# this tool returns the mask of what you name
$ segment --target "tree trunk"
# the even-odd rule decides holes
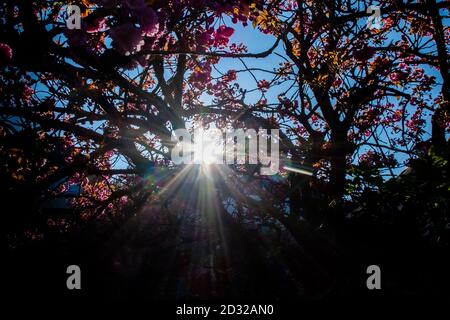
[[[336,130],[331,133],[330,167],[330,195],[332,200],[338,203],[340,203],[343,197],[345,189],[346,179],[346,156],[351,152],[351,147],[347,140],[346,134],[346,130]]]

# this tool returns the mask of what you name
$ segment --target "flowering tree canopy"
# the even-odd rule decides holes
[[[449,245],[449,191],[448,166],[449,146],[447,135],[450,128],[450,52],[449,1],[425,0],[421,1],[197,0],[78,0],[68,1],[14,0],[0,4],[0,190],[6,210],[1,228],[8,247],[15,247],[30,240],[44,239],[49,232],[70,233],[94,224],[121,225],[140,212],[156,224],[178,223],[180,235],[194,232],[195,216],[207,214],[203,223],[219,230],[223,225],[244,238],[250,247],[256,245],[253,238],[299,245],[326,270],[317,277],[334,277],[327,267],[336,265],[336,252],[349,246],[341,236],[359,223],[389,223],[408,214],[414,230],[434,246]],[[173,163],[174,131],[180,129],[192,130],[197,127],[227,129],[279,129],[280,171],[275,177],[261,175],[256,164],[238,164],[230,166],[178,165]],[[66,8],[69,4],[80,9],[80,28],[69,28]],[[368,25],[369,6],[381,7],[381,20],[378,26]],[[253,36],[266,40],[262,49],[253,50]],[[272,235],[288,234],[287,240],[272,240]],[[418,206],[424,211],[416,215],[408,211]]]

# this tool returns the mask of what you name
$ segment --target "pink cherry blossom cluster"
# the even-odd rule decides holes
[[[4,43],[0,43],[0,60],[8,60],[12,59],[13,55],[13,52],[10,46]]]
[[[93,0],[94,5],[82,20],[81,25],[81,30],[67,30],[66,33],[68,45],[100,53],[109,46],[122,55],[134,55],[133,63],[124,67],[128,69],[136,67],[137,63],[144,64],[146,59],[134,54],[145,51],[176,50],[181,47],[191,50],[204,50],[214,47],[223,49],[228,46],[230,38],[234,33],[234,29],[226,25],[213,26],[216,17],[232,11],[233,5],[224,1],[204,1],[201,12],[212,12],[204,18],[203,23],[193,26],[178,24],[184,15],[196,9],[200,10],[198,1],[184,0],[171,0],[166,2],[158,1],[132,0]],[[171,33],[176,29],[181,33],[181,39],[175,40],[175,34]],[[236,47],[235,50],[244,51],[246,48]]]

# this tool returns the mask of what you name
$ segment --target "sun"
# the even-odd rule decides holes
[[[209,130],[200,129],[196,132],[196,136],[194,144],[194,156],[196,160],[195,163],[198,163],[203,166],[209,166],[215,164],[223,164],[224,148],[224,142],[220,131],[208,129]]]

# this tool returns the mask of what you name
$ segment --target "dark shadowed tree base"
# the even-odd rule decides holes
[[[222,223],[222,237],[218,236],[214,226],[207,228],[201,222],[205,217],[198,216],[191,219],[180,220],[178,224],[155,227],[144,210],[109,236],[101,236],[87,229],[71,238],[49,238],[7,252],[2,264],[4,279],[4,290],[9,293],[8,299],[65,298],[77,297],[84,298],[171,300],[178,299],[269,299],[275,301],[290,299],[331,299],[343,297],[363,298],[375,295],[404,298],[449,296],[450,280],[448,272],[450,265],[444,252],[427,248],[411,235],[397,230],[383,227],[365,226],[363,222],[355,222],[347,227],[346,235],[341,241],[347,245],[333,264],[319,268],[310,254],[295,244],[281,246],[271,239],[266,239],[240,227],[229,219]],[[382,290],[375,293],[366,289],[366,267],[372,264],[380,265],[382,272]],[[66,267],[72,264],[80,265],[82,272],[82,291],[70,291],[66,289]],[[183,234],[182,228],[195,228],[194,236],[186,238]]]

